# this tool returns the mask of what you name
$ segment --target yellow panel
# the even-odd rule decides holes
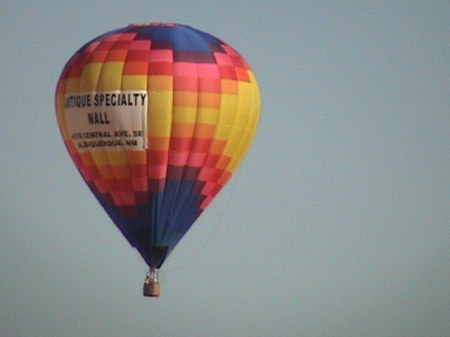
[[[80,83],[80,92],[88,92],[95,91],[97,88],[98,79],[99,79],[103,63],[96,62],[94,63],[90,63],[86,65],[83,69],[81,76]]]
[[[109,159],[107,155],[106,151],[95,151],[91,152],[92,157],[97,166],[97,167],[102,166],[110,165]]]
[[[122,79],[122,90],[146,90],[147,88],[147,76],[145,75],[124,75]]]
[[[97,86],[97,91],[121,90],[122,76],[123,69],[124,65],[124,62],[105,62],[103,65],[99,80]]]
[[[259,114],[260,110],[260,96],[259,87],[256,80],[254,75],[253,72],[249,71],[249,73],[248,73],[250,78],[251,88],[253,99],[253,103],[255,104],[251,106],[256,110],[256,114],[260,115]]]
[[[243,141],[245,130],[245,128],[235,128],[237,127],[233,128],[233,129],[226,147],[224,150],[224,155],[227,155],[231,157],[235,155],[239,152],[238,151],[239,147]]]
[[[114,151],[107,151],[107,154],[109,159],[109,163],[112,165],[124,165],[127,163],[127,159],[126,154],[124,151],[116,151],[112,150]]]
[[[220,104],[221,114],[223,113],[221,112],[228,113],[232,113],[232,114],[236,112],[236,107],[238,100],[238,96],[235,95],[223,94],[221,96],[221,106]]]
[[[241,136],[242,138],[240,143],[237,147],[230,162],[227,167],[227,171],[234,172],[240,163],[242,159],[246,153],[254,136],[256,132],[257,125],[259,120],[260,102],[260,96],[259,89],[257,83],[254,79],[253,74],[249,74],[251,75],[251,82],[248,100],[250,104],[248,115],[248,120],[244,130]]]
[[[251,110],[252,96],[251,88],[249,82],[239,82],[239,93],[238,100],[237,109],[233,123],[232,131],[229,137],[227,145],[224,150],[224,154],[229,156],[233,156],[238,150],[240,144],[243,140],[242,138],[246,128]]]
[[[172,124],[170,123],[152,122],[150,119],[147,126],[148,130],[148,136],[151,137],[155,136],[164,137],[170,137],[171,129]]]
[[[195,123],[196,119],[197,112],[197,108],[195,107],[174,107],[173,110],[173,122]]]
[[[219,113],[219,109],[201,108],[199,108],[197,112],[197,123],[212,124],[216,124],[218,120]]]
[[[169,136],[171,128],[172,120],[172,91],[149,91],[148,115],[147,124],[149,136]]]
[[[221,125],[220,127],[217,127],[216,132],[214,136],[215,138],[226,141],[228,139],[231,132],[232,127],[228,125],[228,126]]]
[[[216,131],[215,138],[227,141],[232,130],[232,127],[234,123],[234,118],[235,118],[238,100],[238,96],[233,95],[222,94],[221,106],[219,115],[219,119],[217,123],[217,127]]]
[[[247,132],[245,133],[244,138],[242,145],[239,150],[232,159],[230,163],[227,168],[228,170],[233,171],[236,169],[239,164],[241,160],[248,150],[252,140],[254,137],[256,131],[256,127],[258,122],[258,116],[259,115],[256,114],[252,115],[252,119],[249,124],[249,127],[247,128]]]
[[[252,87],[251,83],[247,82],[240,81],[238,86],[239,90],[239,110],[243,111],[245,114],[249,114],[251,107],[252,102],[253,104],[253,98]]]

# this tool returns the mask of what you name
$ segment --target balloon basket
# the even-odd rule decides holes
[[[144,279],[143,292],[143,296],[148,297],[159,297],[160,293],[160,284],[158,278],[158,271],[155,269],[151,269],[147,274],[145,280]]]

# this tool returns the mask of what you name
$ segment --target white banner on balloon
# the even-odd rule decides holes
[[[69,94],[65,96],[65,104],[64,113],[66,125],[73,143],[76,148],[79,152],[113,150],[132,150],[137,151],[147,149],[147,139],[146,135],[147,125],[147,117],[148,95],[147,90],[134,90],[132,91],[111,91]]]

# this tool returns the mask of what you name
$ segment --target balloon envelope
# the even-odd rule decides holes
[[[258,121],[260,100],[258,86],[252,71],[240,54],[230,46],[217,38],[188,26],[173,24],[147,24],[127,26],[104,34],[83,45],[67,62],[58,81],[56,92],[56,114],[61,133],[71,158],[94,195],[132,246],[136,248],[151,268],[159,268],[169,254],[198,217],[230,178],[245,154],[254,135]]]

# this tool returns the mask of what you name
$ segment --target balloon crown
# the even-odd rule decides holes
[[[155,26],[166,27],[170,27],[179,26],[180,24],[171,23],[155,22],[151,22],[149,23],[145,23],[129,24],[130,27],[140,27]]]

